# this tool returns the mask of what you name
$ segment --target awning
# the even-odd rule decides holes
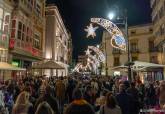
[[[16,67],[6,62],[0,62],[0,70],[15,70],[20,71],[25,70],[27,69]]]
[[[138,71],[143,70],[147,68],[161,68],[165,67],[165,65],[158,64],[146,62],[138,61],[134,61],[133,63],[135,64],[131,66],[132,70]],[[121,66],[113,67],[112,70],[125,70],[129,67],[128,66],[122,65]]]
[[[133,70],[142,70],[148,68],[161,68],[165,67],[165,65],[158,64],[146,62],[138,61],[134,61],[134,65],[132,66],[133,68]]]
[[[54,61],[52,60],[48,60],[50,61],[47,61],[43,63],[36,65],[35,65],[31,68],[36,69],[66,69]]]

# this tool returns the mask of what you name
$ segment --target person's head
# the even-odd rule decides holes
[[[125,85],[124,84],[120,84],[119,87],[119,92],[124,92],[125,90]]]
[[[106,96],[106,95],[109,91],[106,89],[104,89],[101,93],[102,96]]]
[[[28,104],[29,100],[29,93],[25,91],[24,91],[20,93],[17,98],[15,103],[16,105],[19,104]]]
[[[157,79],[155,82],[156,85],[159,85],[160,83]]]
[[[117,103],[116,104],[116,100],[112,93],[113,92],[108,92],[106,96],[106,103],[107,107],[112,109],[115,108]]]
[[[83,95],[82,96],[82,91],[79,89],[74,89],[73,94],[72,96],[74,100],[77,100],[82,99]]]
[[[86,93],[90,95],[92,90],[92,87],[91,86],[87,86],[86,89]]]
[[[131,82],[131,87],[134,88],[135,88],[135,83],[133,82]]]
[[[50,105],[46,102],[41,102],[38,106],[36,111],[35,114],[54,114],[54,113]]]

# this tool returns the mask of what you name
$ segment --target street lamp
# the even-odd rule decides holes
[[[108,15],[108,17],[111,21],[113,19],[115,15],[114,12],[110,12]]]
[[[127,40],[127,45],[128,59],[127,65],[128,67],[128,77],[129,81],[132,81],[131,70],[131,64],[132,66],[131,57],[130,48],[130,44],[128,34],[128,28],[127,17],[128,19],[127,14],[127,10],[124,10],[124,18],[122,18],[124,20],[123,23],[116,23],[114,24],[124,25],[125,27],[125,36]],[[113,19],[115,14],[111,12],[111,14],[110,12],[108,16],[109,18],[111,21]],[[116,18],[119,20],[121,18]]]

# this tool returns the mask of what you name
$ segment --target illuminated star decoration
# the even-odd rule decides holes
[[[87,37],[88,38],[90,36],[92,36],[93,39],[96,35],[95,31],[99,28],[97,27],[93,27],[93,25],[91,23],[90,25],[86,27],[88,28],[84,30],[87,32],[88,32]]]
[[[88,49],[85,51],[86,55],[90,55],[91,53],[92,52]]]

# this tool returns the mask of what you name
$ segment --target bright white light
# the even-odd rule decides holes
[[[113,14],[112,12],[108,14],[108,17],[111,21],[114,17],[114,12]]]

